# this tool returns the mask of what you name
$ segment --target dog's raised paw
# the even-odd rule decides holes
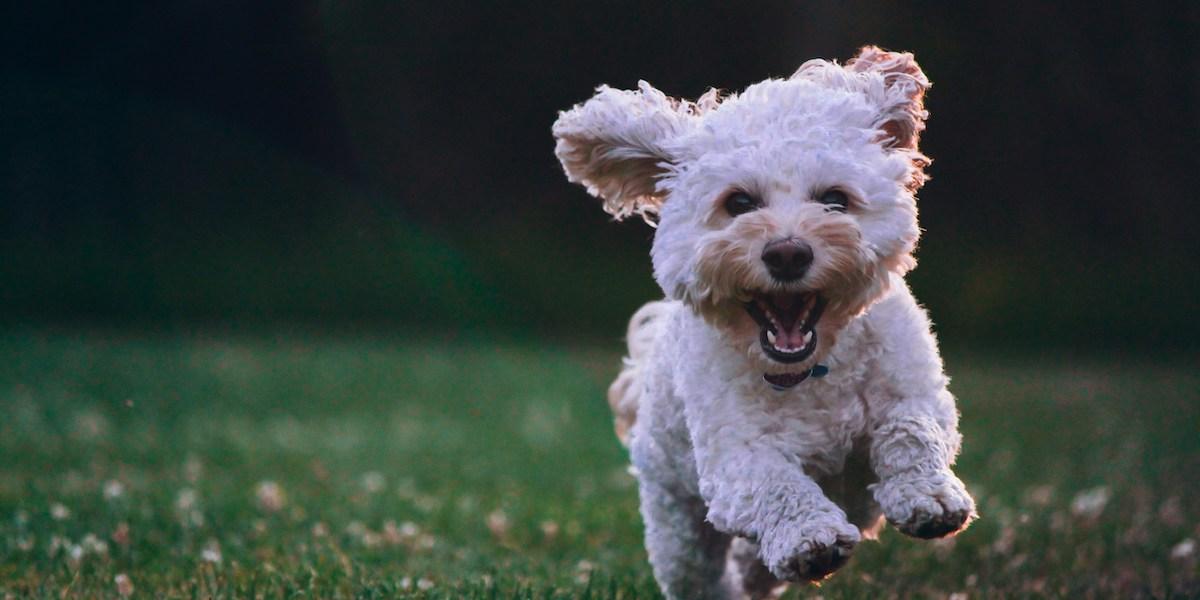
[[[937,515],[931,515],[923,511],[916,511],[908,521],[898,526],[901,532],[913,537],[924,539],[932,539],[944,537],[957,532],[964,528],[971,515],[971,511],[965,510],[947,511]]]
[[[871,486],[876,498],[890,523],[906,535],[922,539],[940,538],[960,531],[968,525],[975,514],[975,503],[960,480],[949,470],[939,472],[925,473],[918,477],[906,477],[889,479]]]
[[[846,564],[853,554],[856,543],[852,540],[839,539],[832,544],[810,543],[805,550],[797,552],[786,560],[783,565],[778,565],[772,570],[776,576],[783,580],[796,581],[818,582],[824,579]]]
[[[846,564],[854,552],[854,543],[841,540],[832,545],[815,545],[808,550],[800,553],[794,557],[789,570],[793,572],[797,580],[813,582],[821,581]]]

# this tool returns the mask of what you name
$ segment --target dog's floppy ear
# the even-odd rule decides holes
[[[882,88],[868,85],[867,94],[882,108],[878,127],[887,133],[886,146],[900,149],[917,150],[920,134],[924,129],[928,114],[923,105],[924,93],[931,85],[911,53],[890,52],[874,46],[866,46],[861,49],[858,55],[846,63],[844,68],[851,73],[876,73],[882,76]]]
[[[627,91],[601,86],[590,100],[560,114],[553,127],[557,155],[570,181],[585,185],[590,193],[603,199],[603,209],[619,219],[638,213],[648,220],[656,214],[666,194],[657,187],[658,179],[676,159],[668,149],[669,142],[684,131],[692,117],[691,106],[668,97],[642,80],[637,90]]]

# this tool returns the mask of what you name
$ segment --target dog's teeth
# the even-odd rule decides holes
[[[806,345],[811,342],[813,334],[811,330],[806,333],[805,334],[803,338],[803,343]]]
[[[776,334],[772,331],[768,330],[767,332],[767,336],[768,342],[774,345],[776,341]]]

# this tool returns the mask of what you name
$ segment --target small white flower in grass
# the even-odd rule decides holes
[[[199,509],[199,497],[197,493],[194,489],[184,487],[177,494],[175,502],[175,507],[181,522],[184,527],[198,527],[203,526],[205,521],[203,513]]]
[[[1176,560],[1185,560],[1195,555],[1197,547],[1196,541],[1191,538],[1187,538],[1175,545],[1172,549],[1170,555],[1171,559]]]
[[[278,483],[269,480],[265,480],[258,483],[255,489],[256,500],[260,509],[269,512],[276,512],[282,509],[286,503],[286,497],[282,488]]]
[[[950,594],[947,598],[947,600],[969,600],[969,595],[964,592],[955,592]]]
[[[560,530],[559,526],[555,521],[547,520],[540,523],[540,529],[546,541],[552,541],[557,538]]]
[[[486,519],[486,524],[491,533],[498,538],[502,538],[508,533],[509,527],[509,519],[505,512],[499,509],[489,513]]]
[[[593,563],[585,559],[580,561],[576,565],[576,572],[575,579],[577,583],[584,584],[588,583],[595,567]]]
[[[1050,485],[1040,485],[1028,489],[1025,495],[1026,502],[1034,506],[1041,507],[1048,506],[1053,500],[1055,493],[1054,487]]]
[[[123,483],[114,479],[106,481],[103,487],[103,495],[106,500],[111,501],[119,499],[125,495],[125,487]]]
[[[59,552],[60,550],[69,545],[69,540],[68,540],[57,535],[52,535],[47,546],[47,556],[51,558],[55,557]]]
[[[1071,513],[1078,518],[1090,520],[1098,518],[1105,508],[1111,496],[1111,492],[1109,487],[1101,486],[1083,491],[1076,495],[1072,501],[1071,506]]]
[[[375,471],[371,471],[362,475],[361,480],[361,486],[368,494],[375,494],[383,491],[386,486],[386,479],[382,473]]]
[[[220,545],[218,541],[214,539],[208,541],[201,553],[201,557],[203,561],[219,565],[222,562],[223,558]]]
[[[128,597],[132,595],[134,591],[134,586],[129,576],[123,572],[114,577],[114,582],[116,586],[118,594],[122,597]]]
[[[184,520],[184,526],[199,527],[204,526],[205,522],[204,514],[198,510],[193,510],[188,512]]]
[[[1159,507],[1158,512],[1158,516],[1161,522],[1169,527],[1178,528],[1186,524],[1186,515],[1179,496],[1172,496],[1163,502]]]
[[[366,526],[361,521],[351,521],[344,529],[345,533],[354,537],[361,537],[367,530]]]
[[[85,535],[80,544],[86,553],[99,555],[103,556],[108,554],[108,543],[91,533]]]
[[[31,536],[29,537],[20,537],[17,539],[16,546],[21,552],[29,552],[34,548],[36,539]]]
[[[74,566],[77,566],[83,559],[85,553],[83,547],[78,544],[72,544],[67,547],[68,562]]]
[[[311,531],[312,536],[316,538],[323,538],[329,536],[329,529],[327,525],[323,522],[317,522],[312,526]]]
[[[412,581],[410,577],[404,576],[399,582],[400,587],[405,590],[410,590],[412,586]]]
[[[61,521],[71,517],[71,512],[65,505],[55,502],[50,507],[50,515],[54,520]]]
[[[426,591],[434,587],[434,582],[428,579],[424,578],[419,578],[416,584],[417,588],[422,591]]]
[[[367,548],[375,548],[381,545],[382,541],[382,537],[380,534],[368,529],[361,535],[361,543]]]
[[[176,510],[182,513],[186,513],[196,507],[198,503],[198,496],[195,490],[191,488],[182,488],[177,494],[175,504]]]
[[[394,520],[387,520],[383,525],[382,534],[385,541],[391,545],[398,545],[404,542],[404,537],[400,532],[399,528]]]

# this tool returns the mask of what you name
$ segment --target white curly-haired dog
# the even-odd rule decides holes
[[[628,445],[637,472],[647,548],[655,576],[668,598],[763,597],[778,592],[782,581],[819,581],[844,564],[861,538],[874,538],[884,517],[911,537],[934,538],[958,532],[976,515],[974,501],[951,468],[960,446],[955,405],[927,317],[904,282],[919,235],[914,193],[924,183],[927,158],[917,149],[926,116],[922,98],[930,83],[910,54],[865,47],[848,63],[810,60],[788,79],[769,79],[725,98],[713,90],[694,102],[672,99],[643,81],[634,92],[601,86],[592,99],[560,114],[553,128],[557,154],[570,181],[584,184],[617,219],[637,213],[658,226],[651,252],[655,276],[668,299],[647,304],[634,315],[628,331],[629,360],[609,392],[618,434]]]

